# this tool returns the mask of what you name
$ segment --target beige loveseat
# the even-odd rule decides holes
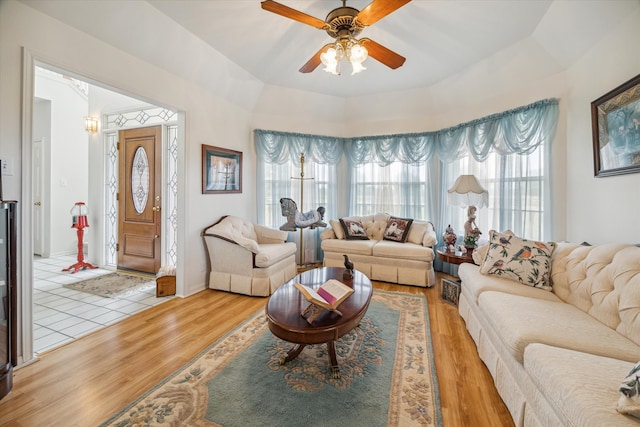
[[[617,403],[621,395],[619,388],[623,380],[640,359],[640,248],[631,245],[613,244],[587,246],[560,242],[551,257],[550,279],[551,291],[529,286],[494,274],[482,273],[488,246],[477,249],[474,258],[479,265],[469,263],[460,265],[459,275],[462,280],[459,311],[482,359],[493,377],[497,390],[511,413],[516,426],[640,426],[640,419],[618,412]],[[493,261],[489,269],[496,265],[504,271],[508,268],[518,269],[517,263],[509,265]],[[529,243],[524,253],[531,258],[533,245]],[[540,261],[535,268],[544,266]],[[514,243],[505,238],[504,243]]]
[[[364,234],[359,238],[349,240],[339,220],[330,220],[331,228],[326,229],[320,236],[322,240],[321,247],[324,252],[323,266],[344,266],[344,254],[354,263],[355,268],[374,280],[425,287],[432,287],[435,281],[435,275],[433,267],[434,253],[433,247],[436,243],[436,234],[433,226],[430,222],[414,220],[408,228],[405,243],[385,239],[384,233],[391,230],[394,225],[393,217],[385,213],[379,213],[369,216],[344,218],[344,220],[357,221],[364,227]]]
[[[234,216],[225,216],[211,226],[205,228],[203,235],[209,261],[209,268],[207,284],[209,288],[256,296],[268,296],[285,282],[293,277],[298,272],[295,260],[296,245],[290,242],[286,242],[288,235],[286,231],[274,230]]]

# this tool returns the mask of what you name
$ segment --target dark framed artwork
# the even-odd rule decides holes
[[[202,144],[202,194],[242,193],[242,152]]]
[[[640,74],[599,98],[591,103],[591,109],[593,144],[594,160],[594,173],[596,177],[610,176],[623,174],[640,172]]]

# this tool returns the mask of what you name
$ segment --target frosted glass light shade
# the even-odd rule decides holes
[[[323,71],[329,72],[333,74],[338,74],[337,67],[338,63],[337,56],[337,52],[335,48],[330,48],[325,52],[320,55],[321,61],[325,67]]]
[[[448,203],[451,205],[464,207],[473,206],[480,208],[488,206],[488,191],[482,187],[474,175],[461,175],[454,184],[448,191]]]

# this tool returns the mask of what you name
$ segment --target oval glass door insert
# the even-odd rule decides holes
[[[149,192],[149,163],[146,151],[141,145],[137,149],[133,158],[131,176],[132,197],[135,210],[138,214],[142,214],[147,203]]]

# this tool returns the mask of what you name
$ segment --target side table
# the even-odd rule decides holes
[[[457,306],[461,288],[461,284],[460,280],[455,280],[444,278],[441,281],[441,299],[444,301]],[[435,249],[438,259],[451,264],[458,265],[467,262],[472,263],[473,261],[471,252],[450,251],[443,247]]]
[[[471,254],[467,252],[455,251],[450,251],[443,247],[441,247],[436,249],[437,258],[445,262],[457,265],[461,264],[466,262],[473,263],[473,259]]]

